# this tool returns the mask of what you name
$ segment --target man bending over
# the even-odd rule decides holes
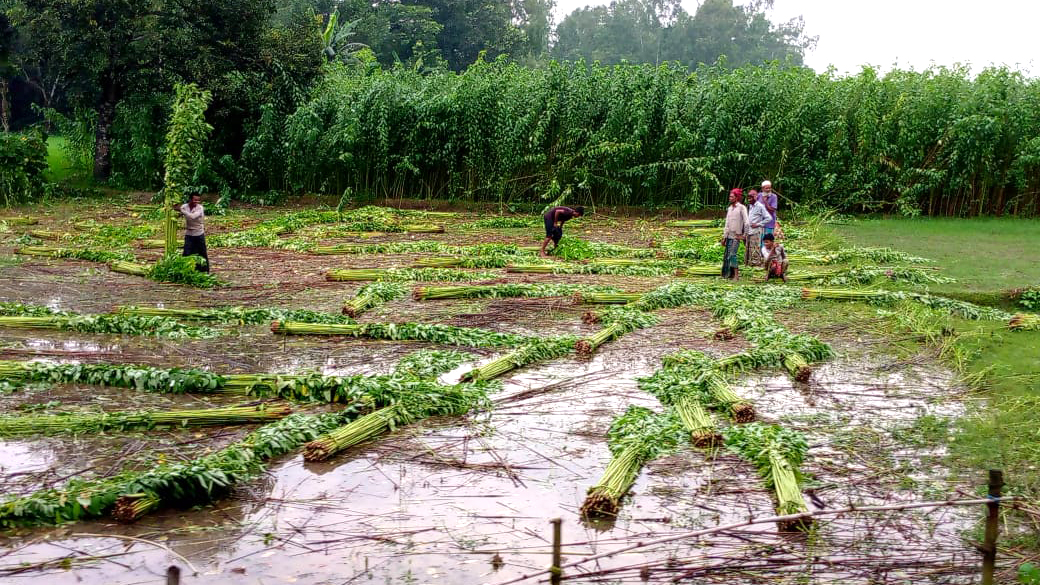
[[[546,248],[550,240],[554,242],[554,248],[558,245],[563,233],[562,226],[566,221],[578,217],[582,217],[584,213],[584,209],[581,205],[574,208],[562,206],[557,206],[547,211],[543,216],[546,235],[542,245],[540,255],[543,257],[547,257]]]

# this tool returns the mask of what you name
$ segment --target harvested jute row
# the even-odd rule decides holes
[[[569,264],[556,263],[540,265],[509,265],[505,267],[506,273],[531,274],[575,274],[606,275],[651,277],[668,276],[676,274],[676,269],[671,265],[638,264],[634,265],[619,265],[599,263],[579,264]],[[715,266],[714,273],[719,273],[719,269]]]
[[[403,284],[387,282],[375,282],[364,286],[359,290],[355,297],[348,301],[342,308],[342,314],[355,318],[364,312],[380,304],[404,297],[408,291],[407,287]]]
[[[167,317],[100,314],[96,315],[65,313],[40,316],[0,316],[0,327],[23,329],[46,329],[92,333],[128,335],[147,335],[181,339],[189,338],[196,339],[208,339],[218,337],[221,333],[213,328],[188,326]]]
[[[506,266],[515,261],[516,257],[512,254],[498,254],[494,255],[481,255],[465,257],[443,257],[421,258],[412,263],[412,268],[448,268],[452,267],[465,268],[501,268]]]
[[[303,457],[309,461],[324,461],[339,452],[402,426],[433,416],[461,415],[474,409],[488,407],[487,385],[460,385],[452,387],[444,387],[438,392],[412,396],[402,395],[398,396],[395,403],[365,415],[306,444]]]
[[[0,503],[0,528],[54,524],[104,517],[110,514],[118,521],[131,522],[162,506],[196,506],[227,494],[235,485],[256,477],[264,471],[266,461],[294,450],[304,443],[343,424],[356,416],[356,408],[349,407],[339,412],[316,415],[293,414],[258,429],[232,445],[208,455],[188,461],[160,464],[143,471],[123,471],[113,476],[94,479],[73,479],[60,488],[46,489],[24,496],[9,497]]]
[[[59,232],[46,230],[32,230],[28,233],[33,237],[40,239],[51,240],[61,239],[71,237],[71,234],[63,232]]]
[[[156,307],[120,306],[115,309],[114,314],[121,315],[155,316],[182,320],[247,325],[268,324],[275,320],[297,321],[311,323],[354,323],[353,319],[340,315],[303,309],[230,307],[208,308],[178,308]]]
[[[110,270],[114,272],[136,276],[146,277],[151,271],[151,266],[125,261],[113,261],[108,264]]]
[[[623,305],[639,301],[642,297],[644,293],[603,293],[579,291],[573,294],[573,302],[576,304],[610,304]]]
[[[72,259],[104,263],[124,260],[132,256],[127,253],[118,253],[96,250],[80,248],[62,248],[43,246],[25,246],[15,250],[15,254],[60,259]]]
[[[271,333],[287,335],[339,335],[399,341],[421,341],[471,347],[514,347],[523,345],[531,340],[527,337],[477,328],[459,327],[439,324],[405,323],[323,324],[277,321],[271,324]]]
[[[848,289],[815,289],[803,288],[801,292],[802,298],[807,299],[847,301],[884,305],[910,301],[935,309],[942,309],[966,319],[975,320],[992,320],[1008,322],[1015,316],[1008,312],[997,308],[978,305],[966,301],[928,294],[904,291]]]
[[[489,272],[472,272],[460,270],[437,268],[374,268],[370,269],[343,269],[331,270],[326,273],[326,280],[336,282],[382,281],[397,282],[444,282],[486,280],[497,279],[499,275]]]
[[[773,492],[777,514],[781,516],[807,513],[808,509],[801,492],[799,467],[803,462],[808,450],[807,439],[799,432],[776,425],[768,425],[760,423],[730,427],[724,432],[726,445],[729,450],[743,458],[754,466],[766,488]],[[811,517],[803,517],[795,520],[778,522],[779,529],[785,532],[809,529],[813,523]]]
[[[0,361],[0,380],[17,383],[87,384],[100,386],[130,388],[140,392],[210,394],[215,393],[268,396],[303,402],[353,403],[365,396],[377,396],[390,386],[420,391],[427,389],[427,382],[399,376],[326,376],[316,373],[292,374],[219,374],[204,370],[175,368],[167,369],[136,365],[114,364],[63,364],[29,361]]]
[[[628,307],[612,306],[595,313],[586,313],[583,320],[587,323],[603,323],[605,327],[590,337],[580,340],[576,344],[576,350],[579,357],[589,359],[595,350],[605,343],[616,339],[635,330],[654,326],[660,321],[651,313]]]
[[[21,498],[12,498],[0,503],[0,527],[61,522],[101,516],[110,511],[118,521],[132,521],[162,505],[195,505],[223,495],[232,485],[261,473],[264,460],[289,452],[307,441],[314,441],[307,449],[309,459],[323,459],[345,448],[397,427],[433,415],[461,414],[487,405],[487,395],[496,386],[481,383],[444,386],[432,379],[448,367],[456,367],[460,356],[452,352],[428,352],[422,356],[414,354],[401,362],[393,374],[380,376],[321,377],[316,375],[274,380],[277,395],[287,395],[285,384],[290,384],[293,396],[346,404],[339,412],[316,416],[290,415],[278,422],[267,425],[226,449],[188,462],[162,465],[145,472],[127,471],[110,478],[84,481],[72,480],[62,489],[46,490]],[[356,417],[358,411],[379,408],[362,419],[363,424],[343,426]],[[210,377],[209,382],[231,386],[233,379]]]
[[[418,254],[425,253],[454,254],[471,257],[476,256],[499,255],[530,255],[539,251],[539,247],[527,247],[499,244],[481,244],[466,246],[450,245],[435,241],[409,241],[405,242],[390,242],[374,244],[339,244],[328,246],[317,246],[310,249],[309,253],[319,255]]]
[[[587,518],[603,517],[612,518],[617,516],[621,501],[635,482],[643,466],[653,459],[673,452],[682,441],[683,430],[674,412],[655,413],[645,407],[629,406],[625,413],[614,419],[608,432],[608,444],[611,454],[611,459],[599,481],[588,489],[586,497],[580,509],[581,515]]]
[[[665,227],[690,228],[708,228],[721,227],[721,222],[716,219],[696,219],[692,220],[675,220],[664,223]]]
[[[563,357],[573,352],[579,339],[572,336],[559,336],[532,340],[516,350],[492,361],[463,375],[462,379],[476,381],[493,379],[511,371],[534,363]]]
[[[262,403],[246,405],[205,409],[165,411],[97,413],[72,413],[49,415],[0,416],[0,437],[35,435],[46,435],[92,433],[109,431],[146,430],[162,428],[245,424],[278,420],[292,413],[292,409],[287,405],[274,405]]]
[[[427,286],[414,288],[413,299],[418,300],[467,299],[472,298],[518,298],[525,297],[546,298],[587,294],[593,295],[598,293],[613,294],[614,288],[607,286],[591,286],[570,284],[542,283],[508,283],[504,284],[482,285],[442,286]]]

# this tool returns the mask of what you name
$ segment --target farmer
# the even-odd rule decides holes
[[[734,280],[739,280],[739,260],[740,242],[745,239],[748,229],[748,211],[742,202],[743,196],[742,189],[735,188],[730,191],[729,198],[730,205],[727,210],[724,233],[723,237],[720,241],[725,247],[722,271],[722,277]]]
[[[750,227],[745,249],[745,264],[753,266],[761,266],[763,262],[762,247],[762,237],[766,224],[770,221],[771,217],[760,196],[754,189],[749,192],[750,206],[748,221]]]
[[[761,185],[762,191],[760,195],[760,199],[771,216],[771,220],[764,225],[764,234],[773,234],[776,226],[778,201],[777,194],[772,189],[772,183],[768,180],[764,180]]]
[[[197,255],[204,259],[205,263],[197,265],[197,270],[209,273],[209,265],[204,232],[204,209],[200,202],[201,198],[198,194],[194,194],[189,197],[189,202],[183,205],[173,204],[172,208],[184,216],[186,227],[183,252],[183,256]]]
[[[768,254],[765,259],[766,275],[763,282],[767,282],[771,278],[781,278],[786,284],[787,280],[786,273],[788,269],[788,261],[783,244],[777,243],[776,244],[774,234],[765,234],[763,237],[764,246]]]
[[[543,216],[546,236],[541,247],[540,256],[547,257],[546,248],[550,240],[554,242],[554,248],[558,245],[563,233],[562,226],[566,221],[578,217],[582,217],[584,213],[584,209],[581,205],[573,208],[562,206],[557,206],[547,211]]]

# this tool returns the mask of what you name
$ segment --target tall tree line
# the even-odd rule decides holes
[[[678,62],[692,68],[701,63],[713,63],[722,55],[731,67],[777,60],[800,65],[806,51],[815,46],[816,38],[804,35],[804,21],[800,18],[776,25],[770,22],[766,11],[772,7],[772,0],[755,0],[745,5],[736,5],[730,0],[704,0],[692,15],[685,11],[678,0],[617,0],[608,5],[589,7],[576,10],[563,19],[556,30],[557,40],[552,49],[552,56],[565,60],[585,59],[609,64]]]
[[[228,175],[264,129],[273,131],[306,100],[311,90],[333,66],[412,70],[425,74],[438,71],[462,72],[481,59],[488,63],[502,57],[528,66],[545,67],[551,58],[658,63],[675,59],[691,66],[700,61],[711,62],[724,53],[733,65],[767,59],[788,59],[797,64],[809,43],[796,23],[774,27],[765,16],[768,0],[754,0],[744,7],[730,0],[707,0],[693,16],[684,12],[675,0],[618,0],[606,7],[579,9],[554,28],[552,0],[199,0],[0,0],[0,121],[16,129],[44,117],[92,160],[94,178],[131,186],[152,186],[160,181],[162,136],[176,82],[195,83],[214,96],[206,117],[215,128],[206,167],[199,170],[199,189],[221,187],[216,177]]]

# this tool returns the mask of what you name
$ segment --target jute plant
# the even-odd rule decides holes
[[[588,517],[616,517],[622,500],[634,483],[645,463],[673,451],[685,437],[683,426],[673,412],[655,413],[644,407],[630,406],[626,412],[613,421],[608,434],[608,444],[612,457],[603,475],[595,485],[589,488],[586,498],[581,507],[582,515]]]
[[[211,100],[211,94],[193,84],[176,84],[175,89],[175,97],[168,131],[166,136],[165,173],[162,195],[164,200],[165,214],[163,225],[166,246],[164,255],[171,256],[177,253],[177,223],[173,205],[184,201],[187,188],[203,156],[204,144],[212,128],[205,120],[205,112]]]

